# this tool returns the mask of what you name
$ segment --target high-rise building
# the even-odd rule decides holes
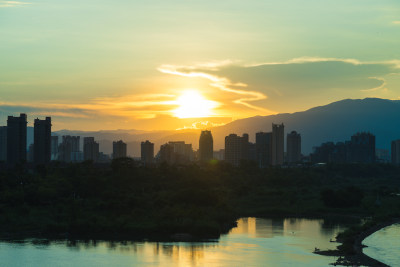
[[[57,136],[51,136],[51,160],[58,160],[59,144],[59,137]]]
[[[391,158],[392,164],[399,165],[400,165],[400,138],[399,140],[395,140],[391,142]]]
[[[265,168],[270,165],[271,165],[272,161],[272,134],[271,132],[265,133],[267,132],[258,132],[260,133],[256,133],[256,144],[257,162],[259,167],[261,168]]]
[[[213,157],[213,138],[211,132],[206,130],[204,131],[202,131],[200,136],[199,143],[199,157],[200,161],[206,162],[211,160]]]
[[[99,143],[96,142],[94,138],[95,137],[84,137],[83,150],[83,157],[85,161],[90,161],[97,162],[99,158]]]
[[[0,162],[6,162],[7,160],[7,127],[5,126],[0,126]]]
[[[46,164],[50,162],[51,158],[51,118],[47,116],[45,120],[34,119],[34,124],[34,164]]]
[[[167,143],[160,146],[160,149],[157,156],[157,161],[160,163],[164,163],[171,164],[175,163],[174,151],[174,147],[171,144]]]
[[[244,160],[248,160],[249,150],[249,139],[248,134],[243,134],[243,136],[241,137],[235,134],[229,134],[231,135],[225,137],[225,161],[233,165],[234,166],[239,166],[241,161]]]
[[[192,161],[194,157],[194,153],[192,148],[192,144],[187,144],[183,141],[172,141],[165,144],[160,147],[160,150],[157,156],[157,159],[159,163],[165,162],[169,164],[186,164]]]
[[[371,163],[376,162],[375,140],[375,136],[370,133],[362,132],[363,133],[358,133],[352,136],[350,141],[340,142],[337,143],[329,142],[321,144],[321,146],[314,148],[314,151],[311,155],[311,161],[317,163],[325,163],[329,162],[340,163]]]
[[[20,163],[26,162],[27,158],[27,118],[26,114],[21,113],[19,117],[8,116],[7,125],[7,162],[12,165]]]
[[[127,156],[127,144],[121,140],[119,141],[114,141],[113,144],[113,159],[122,158],[128,157]]]
[[[289,163],[293,163],[300,162],[301,160],[301,135],[295,131],[291,131],[293,132],[287,134],[287,162]]]
[[[149,142],[151,141],[146,140],[145,142],[141,142],[141,160],[144,165],[150,165],[153,163],[154,159],[154,143]]]
[[[351,137],[351,141],[350,156],[351,157],[350,162],[367,163],[372,163],[376,161],[376,158],[375,137],[373,134],[365,132],[360,132],[362,133],[357,133]]]
[[[272,124],[272,157],[271,164],[274,166],[278,165],[282,165],[284,162],[284,127],[283,123],[281,124]]]
[[[58,160],[66,162],[72,162],[79,161],[84,157],[79,155],[81,154],[80,147],[80,136],[72,136],[66,135],[68,136],[62,136],[62,142],[59,146]]]

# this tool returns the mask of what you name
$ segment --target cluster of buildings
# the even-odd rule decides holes
[[[286,153],[284,149],[285,137],[283,124],[272,124],[272,132],[258,132],[255,136],[255,143],[250,142],[248,133],[241,136],[234,134],[226,135],[224,148],[215,152],[212,132],[207,130],[201,132],[198,151],[193,150],[192,144],[187,144],[183,141],[171,141],[160,146],[159,152],[155,155],[154,151],[155,147],[153,143],[147,140],[141,143],[141,163],[145,166],[150,166],[161,163],[174,164],[187,164],[191,162],[208,162],[212,160],[223,160],[235,166],[239,166],[243,162],[256,162],[261,169],[269,166],[290,165],[306,162],[319,163],[370,163],[377,162],[377,155],[384,152],[375,149],[375,136],[368,132],[355,133],[348,141],[335,143],[327,142],[313,149],[313,153],[308,157],[304,157],[301,152],[301,135],[294,130],[286,135]],[[8,116],[7,126],[0,126],[0,162],[6,162],[10,165],[27,162],[31,162],[35,164],[46,164],[52,161],[72,162],[91,161],[98,163],[106,163],[113,159],[127,157],[127,144],[121,140],[113,142],[113,152],[111,157],[99,151],[99,144],[94,137],[84,137],[82,147],[80,143],[80,136],[52,136],[51,127],[51,118],[47,116],[44,120],[34,119],[34,142],[27,148],[27,115],[21,113],[19,117]],[[400,140],[394,140],[391,145],[391,163],[400,165]]]
[[[153,160],[150,160],[149,154],[154,155],[154,144],[147,141],[142,144],[141,158],[144,164],[148,164],[156,162],[160,163],[164,162],[170,164],[185,164],[194,161],[207,162],[213,159],[226,161],[234,166],[239,166],[241,162],[250,161],[256,162],[262,168],[269,166],[283,165],[285,163],[292,164],[301,161],[302,157],[301,152],[301,135],[294,131],[287,135],[287,151],[285,155],[284,150],[284,124],[272,124],[272,132],[260,132],[256,134],[256,143],[250,143],[248,134],[243,134],[241,137],[236,134],[231,134],[225,137],[225,148],[214,152],[212,132],[207,130],[202,131],[199,140],[199,149],[197,152],[193,151],[191,144],[187,144],[183,141],[175,142],[169,142],[161,146],[160,150]],[[153,150],[148,150],[151,144]]]
[[[376,162],[375,140],[375,136],[368,132],[364,132],[360,133],[356,133],[355,135],[351,136],[351,140],[337,143],[329,142],[324,143],[319,146],[314,148],[314,151],[311,155],[311,162],[318,163],[326,163],[330,162],[337,163],[372,163]]]
[[[8,116],[7,122],[7,126],[0,126],[0,162],[6,162],[9,166],[14,166],[19,163],[31,162],[35,164],[47,164],[53,160],[65,162],[79,162],[87,160],[95,162],[105,162],[109,161],[109,156],[99,151],[99,143],[95,141],[94,137],[83,137],[83,150],[81,150],[80,140],[80,136],[74,136],[66,135],[60,140],[59,136],[52,136],[51,127],[51,117],[47,117],[43,120],[37,119],[34,120],[34,138],[33,143],[27,148],[27,114],[20,114],[20,117]],[[127,145],[122,141],[113,142],[113,158],[127,157]]]

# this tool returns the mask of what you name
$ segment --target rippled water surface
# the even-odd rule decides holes
[[[244,266],[326,266],[335,261],[335,258],[317,255],[312,253],[316,247],[322,249],[333,249],[338,244],[329,242],[343,227],[327,225],[323,220],[291,219],[278,220],[245,218],[238,221],[238,227],[232,229],[230,233],[221,237],[218,241],[197,243],[169,242],[128,242],[124,243],[96,242],[52,242],[48,244],[29,241],[21,243],[0,243],[0,266],[7,266],[97,266],[219,266],[223,267]]]
[[[369,247],[363,249],[363,252],[367,255],[384,263],[391,266],[400,266],[400,224],[396,224],[380,230],[368,237],[362,242]]]

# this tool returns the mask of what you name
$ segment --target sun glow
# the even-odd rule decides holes
[[[183,93],[175,102],[179,107],[173,111],[174,116],[180,118],[191,118],[210,117],[214,115],[213,110],[215,108],[219,105],[217,102],[205,99],[198,91],[194,90],[188,90]]]

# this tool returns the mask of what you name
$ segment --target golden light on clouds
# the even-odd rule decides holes
[[[195,118],[210,117],[215,115],[213,109],[219,106],[219,103],[211,100],[207,99],[196,90],[188,90],[183,92],[182,96],[179,96],[175,103],[178,107],[173,112],[174,116],[180,118]]]

